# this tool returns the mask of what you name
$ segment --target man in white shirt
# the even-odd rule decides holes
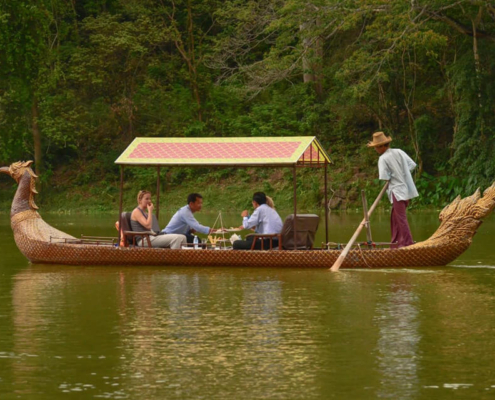
[[[410,199],[417,197],[418,193],[411,175],[411,171],[416,167],[416,163],[402,150],[389,148],[392,137],[388,137],[382,132],[373,133],[373,141],[368,143],[367,147],[374,147],[377,152],[380,156],[378,161],[379,179],[390,182],[387,191],[389,199],[392,204],[391,225],[392,237],[391,242],[396,243],[396,247],[403,247],[408,246],[414,243],[407,220],[406,211]]]
[[[264,192],[254,192],[252,203],[255,210],[249,218],[248,211],[244,210],[241,214],[243,221],[242,226],[246,229],[256,228],[255,232],[259,234],[278,234],[281,232],[283,224],[281,219],[275,209],[267,205],[267,198]],[[240,240],[233,242],[233,249],[251,249],[253,238],[248,236],[247,240]],[[261,241],[258,239],[255,245],[255,249],[261,249]],[[269,240],[265,238],[264,249],[269,249]],[[278,246],[278,239],[273,239],[273,245],[274,247]]]

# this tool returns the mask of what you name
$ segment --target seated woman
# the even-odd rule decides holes
[[[140,191],[137,196],[138,206],[133,211],[131,215],[131,229],[136,232],[143,232],[152,230],[157,233],[160,232],[157,218],[153,214],[154,207],[151,201],[151,193],[148,191]],[[163,248],[180,249],[182,245],[186,245],[187,243],[186,236],[179,234],[163,234],[156,236],[150,236],[151,245],[155,248]],[[141,244],[142,236],[137,239],[138,246]]]
[[[283,224],[281,219],[274,207],[273,200],[267,197],[264,192],[254,192],[252,203],[255,210],[252,215],[248,218],[248,211],[244,210],[241,215],[243,218],[243,228],[246,229],[256,228],[255,232],[259,234],[278,234],[281,232]],[[233,248],[246,250],[251,249],[253,238],[249,236],[244,240],[238,240],[233,243]],[[269,249],[269,239],[265,239],[263,245],[265,249]],[[261,240],[256,240],[255,249],[261,249]],[[274,247],[278,246],[278,239],[274,238],[273,243]],[[270,205],[268,203],[267,199],[269,199]]]
[[[275,209],[275,205],[273,199],[271,197],[267,196],[266,197],[266,205],[273,209]]]

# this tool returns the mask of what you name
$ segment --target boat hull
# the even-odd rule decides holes
[[[47,224],[38,213],[34,202],[35,186],[34,174],[27,163],[18,162],[7,168],[0,168],[0,172],[9,173],[19,184],[11,209],[11,224],[17,246],[22,253],[33,263],[41,263],[75,265],[146,265],[169,266],[206,266],[300,268],[330,268],[342,252],[338,250],[281,250],[261,251],[193,249],[181,250],[146,248],[116,247],[109,245],[79,244],[74,243],[77,239]],[[470,246],[472,239],[483,219],[489,215],[495,207],[495,183],[481,194],[479,188],[473,195],[463,199],[459,197],[443,209],[439,217],[441,224],[431,237],[424,241],[401,249],[364,249],[358,248],[350,251],[342,264],[342,268],[377,268],[445,266],[454,260]]]
[[[281,251],[277,250],[264,251],[192,249],[186,250],[151,248],[141,248],[118,247],[102,245],[84,245],[60,243],[51,243],[16,238],[17,246],[32,263],[43,263],[73,265],[137,265],[160,266],[214,266],[245,267],[330,268],[340,254],[341,250],[299,250],[295,251],[285,250]],[[379,268],[404,267],[444,266],[453,261],[469,247],[467,243],[463,246],[456,245],[450,246],[442,245],[412,248],[392,249],[354,250],[350,251],[343,264],[342,268]]]

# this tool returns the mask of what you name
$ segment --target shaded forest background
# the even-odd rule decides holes
[[[0,0],[0,162],[3,166],[22,159],[34,159],[43,187],[41,203],[52,204],[57,194],[65,205],[97,197],[93,205],[106,209],[114,207],[118,194],[118,170],[113,162],[135,136],[277,136],[316,135],[336,162],[331,171],[332,208],[343,208],[358,202],[359,189],[366,188],[370,197],[378,193],[376,154],[364,146],[374,131],[382,130],[393,137],[393,145],[407,151],[418,164],[415,177],[421,196],[416,205],[442,205],[456,196],[490,184],[495,178],[494,138],[495,120],[495,2],[470,0],[229,0]],[[233,191],[255,189],[284,193],[291,185],[291,174],[274,171],[201,170],[185,169],[163,170],[164,189],[179,193],[183,182],[192,182],[200,189],[215,183]],[[322,203],[321,177],[311,172],[301,172],[299,193],[308,208]],[[134,169],[127,171],[128,188],[154,187],[154,170]],[[12,183],[2,180],[2,193],[11,200]],[[279,201],[290,203],[291,191]]]

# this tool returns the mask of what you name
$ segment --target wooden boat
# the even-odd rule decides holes
[[[259,267],[328,268],[333,265],[342,250],[315,249],[311,250],[273,250],[259,251],[229,250],[177,250],[137,247],[133,248],[93,243],[85,243],[74,237],[58,230],[46,223],[41,217],[34,202],[35,190],[35,175],[30,167],[31,162],[17,162],[8,167],[0,168],[0,173],[8,174],[18,182],[18,188],[13,201],[10,215],[15,241],[19,249],[26,258],[34,263],[68,264],[73,265],[138,265]],[[440,213],[440,226],[429,239],[401,249],[352,249],[343,263],[343,268],[371,268],[445,266],[454,260],[470,246],[473,237],[483,220],[495,208],[495,184],[485,190],[482,197],[478,189],[472,196],[463,199],[457,198]]]

